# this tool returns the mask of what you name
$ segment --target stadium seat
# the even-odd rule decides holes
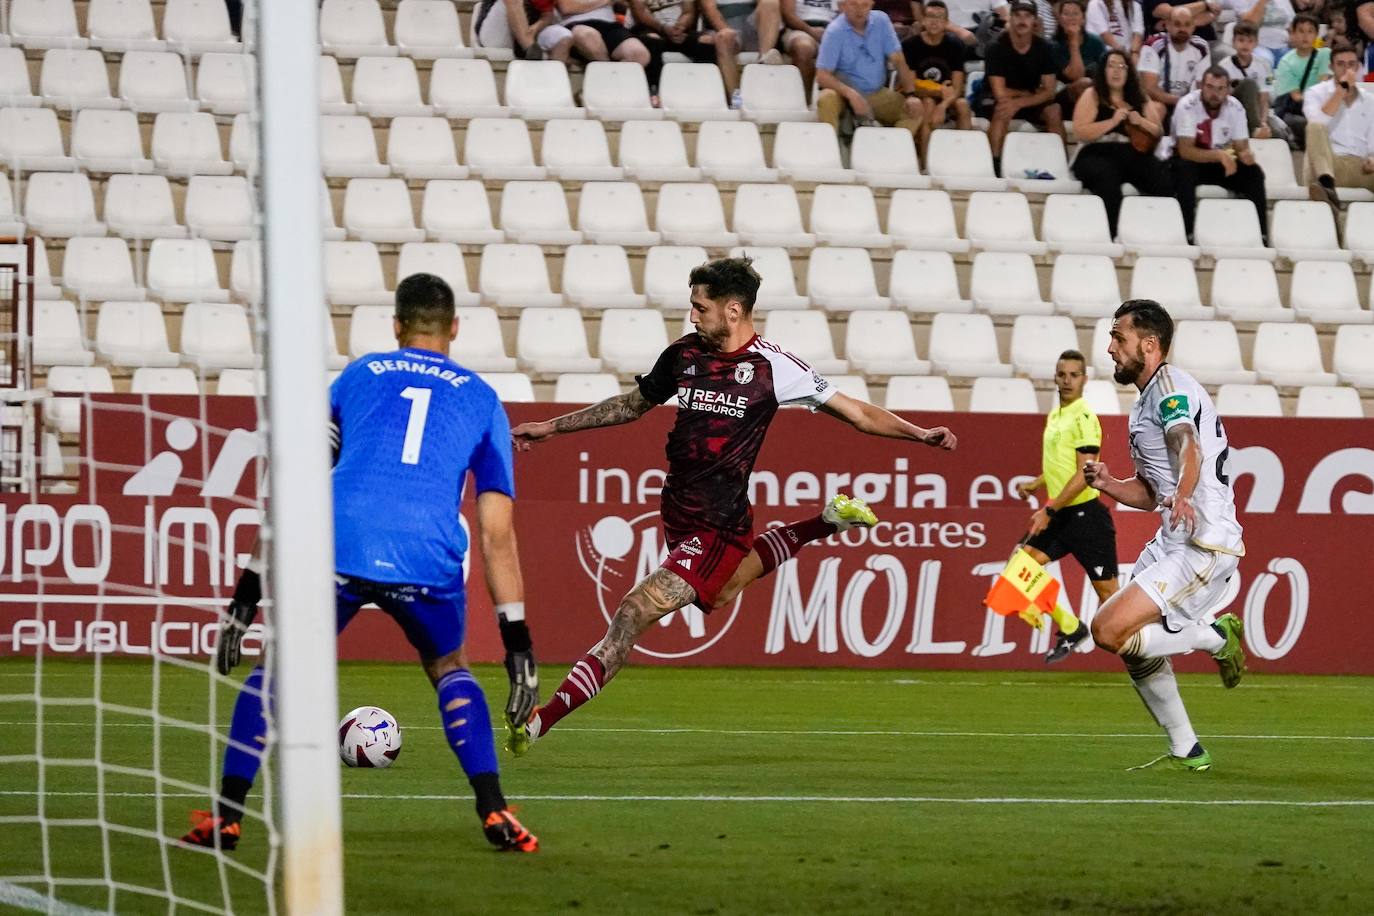
[[[552,398],[555,403],[584,404],[593,404],[622,393],[622,387],[615,375],[608,373],[562,373],[556,377]]]
[[[225,368],[253,368],[258,359],[253,350],[251,333],[245,309],[239,304],[191,302],[186,307],[181,324],[181,348],[184,360],[196,366],[200,371],[215,374]]]
[[[970,296],[976,308],[993,315],[1050,315],[1053,311],[1053,306],[1041,298],[1037,273],[1030,254],[1018,252],[981,251],[974,258],[970,288]]]
[[[503,188],[500,205],[500,222],[508,240],[523,244],[562,246],[580,244],[583,238],[579,231],[572,229],[565,195],[561,184],[556,181],[509,181]]]
[[[120,101],[111,95],[111,87],[104,58],[100,51],[55,49],[44,54],[40,72],[39,91],[44,105],[61,109],[97,108],[116,109],[121,107]]]
[[[699,245],[717,247],[727,247],[739,243],[737,234],[726,230],[724,214],[719,192],[712,183],[671,183],[662,185],[659,191],[656,218],[656,227],[666,241],[678,245]]]
[[[237,52],[241,45],[233,36],[226,5],[216,0],[166,0],[162,20],[163,36],[170,48],[192,57],[208,53]]]
[[[618,309],[642,309],[646,303],[645,296],[634,292],[629,262],[624,249],[618,245],[587,245],[575,244],[565,250],[562,277],[562,293],[569,303],[585,310]],[[603,328],[607,319],[603,317]]]
[[[344,225],[350,236],[366,241],[382,243],[400,243],[424,241],[426,231],[416,227],[409,191],[403,179],[352,179],[348,183],[345,193],[343,219]]]
[[[601,360],[589,356],[585,331],[580,314],[576,309],[531,307],[521,311],[517,331],[517,357],[522,367],[529,371],[542,375],[555,375],[567,372],[597,372],[601,370]]]
[[[218,115],[233,115],[250,111],[253,104],[256,82],[256,62],[252,55],[237,53],[207,53],[200,58],[197,69],[196,84],[196,96],[201,108]]]
[[[962,253],[970,250],[969,240],[960,237],[955,221],[954,209],[948,192],[943,190],[913,190],[901,189],[893,192],[889,205],[888,218],[888,232],[895,245],[917,250]]]
[[[180,355],[170,349],[165,321],[159,304],[151,301],[116,301],[103,302],[98,313],[95,343],[97,351],[103,360],[115,365],[133,367],[147,366],[170,367],[180,364]]]
[[[761,282],[754,307],[756,311],[775,309],[804,309],[811,306],[810,296],[798,295],[793,263],[787,251],[779,247],[755,246],[738,246],[730,250],[730,257],[748,256],[753,259],[753,267],[760,274]],[[691,267],[687,267],[681,275],[685,279]]]
[[[502,403],[519,403],[534,402],[535,398],[532,383],[529,377],[523,373],[517,372],[495,372],[481,374],[482,378],[494,391]]]
[[[942,376],[896,376],[889,379],[884,405],[887,409],[897,411],[950,412],[954,410],[953,398],[947,380]]]
[[[789,121],[778,124],[773,145],[774,164],[779,174],[790,181],[837,184],[855,182],[855,173],[843,166],[838,141],[834,130],[829,124]]]
[[[220,374],[216,384],[215,394],[222,396],[240,396],[253,397],[262,396],[266,394],[265,375],[262,370],[242,369],[225,369]]]
[[[1011,377],[1012,367],[1002,362],[998,350],[997,340],[991,318],[984,314],[937,313],[932,320],[929,345],[929,358],[935,372],[943,375],[962,377]]]
[[[499,243],[505,241],[505,233],[493,227],[488,198],[482,181],[470,180],[465,181],[435,180],[426,184],[421,206],[421,223],[430,240],[473,245]]]
[[[327,241],[343,241],[346,237],[345,230],[339,227],[336,221],[332,198],[326,182],[321,177],[319,198],[320,206],[321,230],[322,238]]]
[[[1218,316],[1233,321],[1292,321],[1295,314],[1283,307],[1273,264],[1264,261],[1245,259],[1222,259],[1216,261],[1212,275],[1212,305]]]
[[[146,264],[146,283],[149,293],[159,299],[169,302],[184,302],[201,301],[211,303],[227,302],[229,297],[227,291],[221,288],[213,252],[208,241],[200,239],[186,240],[160,238],[151,241]]]
[[[459,331],[457,337],[450,346],[450,357],[464,366],[482,373],[515,371],[516,360],[507,356],[499,318],[494,309],[478,306],[458,308]]]
[[[391,170],[379,161],[374,132],[369,118],[359,115],[322,115],[320,119],[321,160],[324,175],[330,178],[383,178],[389,176]]]
[[[179,113],[165,112],[157,115],[153,128],[151,144],[152,157],[159,171],[172,177],[188,177],[194,175],[228,175],[233,173],[234,165],[224,159],[219,133],[213,115],[205,112]]]
[[[508,117],[511,112],[500,102],[491,64],[485,60],[442,59],[435,62],[430,77],[429,101],[437,114],[453,119],[494,118]]]
[[[540,246],[532,244],[501,244],[485,246],[482,251],[479,268],[478,289],[485,304],[500,307],[538,307],[551,308],[563,305],[563,296],[551,291],[546,264]],[[583,371],[578,368],[558,371]],[[578,312],[570,310],[575,317]]]
[[[1374,326],[1343,325],[1337,329],[1332,358],[1332,368],[1338,375],[1342,383],[1365,389],[1374,389]]]
[[[961,295],[952,255],[944,251],[900,250],[893,255],[889,284],[889,294],[893,305],[913,313],[923,314],[952,313],[965,313],[973,311],[973,302]]]
[[[1336,223],[1330,206],[1324,202],[1287,200],[1281,200],[1274,205],[1271,215],[1271,232],[1274,247],[1279,255],[1291,261],[1308,260],[1351,261],[1353,257],[1350,251],[1341,248],[1338,240]]]
[[[828,376],[826,380],[837,394],[843,394],[849,397],[866,402],[871,402],[872,396],[866,379],[862,375],[848,374],[833,374]]]
[[[36,301],[33,308],[32,353],[34,362],[40,365],[59,365],[90,366],[94,361],[94,355],[89,349],[85,341],[81,322],[75,306],[70,302],[64,300]]]
[[[623,168],[612,165],[609,146],[603,125],[597,120],[561,120],[548,120],[544,126],[542,144],[542,163],[550,175],[563,181],[615,181],[623,178]]]
[[[815,234],[818,244],[883,249],[891,247],[893,238],[881,230],[872,189],[861,185],[819,185],[814,189],[811,211],[811,231]]]
[[[1176,323],[1174,339],[1169,354],[1169,361],[1189,372],[1203,385],[1232,384],[1255,384],[1257,373],[1245,369],[1242,363],[1239,341],[1235,328],[1229,321],[1200,321],[1184,320]]]
[[[370,353],[390,351],[395,348],[394,323],[395,311],[393,307],[377,305],[357,306],[351,313],[349,319],[348,354],[351,359],[357,359]],[[460,334],[465,330],[460,321]]]
[[[876,280],[869,252],[861,248],[828,247],[813,249],[808,263],[807,278],[807,293],[814,306],[833,312],[844,312],[875,309],[889,309],[891,300],[878,294]]]
[[[714,63],[665,63],[660,77],[659,94],[661,107],[667,117],[677,121],[738,120],[742,112],[728,108],[720,71]]]
[[[780,310],[769,310],[764,322],[764,329],[761,336],[801,359],[822,375],[847,373],[849,366],[847,360],[836,358],[830,330],[824,314],[815,310]]]
[[[1264,172],[1266,196],[1269,202],[1287,200],[1308,200],[1308,189],[1297,182],[1294,169],[1292,152],[1286,140],[1272,138],[1268,139],[1251,139],[1249,145],[1255,156],[1256,163]],[[1276,220],[1270,226],[1277,226]]]
[[[930,187],[930,179],[920,173],[916,152],[909,133],[905,129],[865,126],[855,130],[851,143],[850,163],[856,180],[874,188],[903,188],[922,189]]]
[[[1323,386],[1313,386],[1300,388],[1296,408],[1296,416],[1311,418],[1361,418],[1365,416],[1362,404],[1358,391],[1349,387]]]
[[[1316,330],[1312,325],[1304,323],[1290,324],[1279,324],[1264,322],[1256,330],[1253,353],[1253,366],[1260,380],[1277,386],[1290,387],[1325,385],[1336,385],[1337,374],[1325,371]]]
[[[1203,254],[1216,258],[1274,260],[1277,254],[1272,248],[1267,247],[1261,237],[1258,217],[1254,206],[1247,200],[1217,199],[1198,200],[1194,237]]]
[[[1123,246],[1111,240],[1105,208],[1101,198],[1090,194],[1053,194],[1046,198],[1042,215],[1042,234],[1045,243],[1052,252],[1063,254],[1096,255],[1118,258],[1124,254]]]
[[[414,117],[404,116],[391,119],[387,140],[387,163],[393,173],[410,180],[427,179],[461,179],[468,177],[468,169],[458,164],[453,132],[447,119],[436,117]]]
[[[647,373],[668,344],[667,330],[662,313],[652,309],[619,309],[607,312],[602,315],[598,347],[601,359],[607,370],[621,374]]]
[[[119,72],[118,97],[127,108],[142,113],[173,111],[195,111],[196,105],[189,92],[185,63],[180,55],[167,51],[132,51],[123,56]]]
[[[248,114],[242,113],[232,116],[229,147],[230,157],[237,171],[248,173],[257,172],[259,153],[256,131]]]
[[[88,47],[88,41],[79,35],[75,10],[72,0],[11,0],[8,13],[9,31],[16,45],[30,49],[81,49]]]
[[[373,118],[414,117],[425,117],[433,114],[433,109],[422,101],[418,76],[414,61],[407,57],[360,57],[355,64],[352,86],[352,100],[359,113]]]
[[[804,230],[800,208],[794,188],[789,184],[742,184],[735,191],[734,230],[745,245],[802,249],[814,247],[816,236]]]
[[[1047,252],[1047,244],[1036,239],[1028,202],[1021,192],[996,192],[978,191],[970,195],[965,216],[965,231],[973,248],[988,251],[1022,252],[1033,255],[1041,255]]]
[[[108,368],[101,366],[53,366],[47,374],[47,388],[55,393],[75,393],[79,394],[114,393],[114,385]],[[68,434],[76,433],[80,427],[83,400],[78,397],[59,397],[46,398],[43,403],[45,425],[61,433]]]
[[[1374,265],[1374,202],[1354,202],[1347,207],[1343,236],[1346,249],[1367,266]]]
[[[1197,260],[1201,253],[1199,247],[1188,243],[1181,213],[1177,200],[1170,197],[1133,196],[1124,198],[1118,222],[1118,238],[1129,253],[1139,256],[1174,257]],[[1251,217],[1255,216],[1251,207]]]
[[[22,49],[14,48],[0,47],[0,107],[39,107],[42,103],[42,99],[33,93],[27,63]]]
[[[778,177],[778,170],[767,167],[757,125],[749,122],[717,122],[701,123],[696,146],[696,164],[704,176],[719,182],[775,182]]]
[[[1067,350],[1080,348],[1072,319],[1065,316],[1043,316],[1019,315],[1013,322],[1011,338],[1011,361],[1015,372],[1037,380],[1051,380],[1055,377],[1056,364],[1060,354]]]
[[[1085,383],[1082,397],[1087,403],[1090,409],[1099,416],[1115,416],[1123,413],[1117,388],[1111,379],[1092,379]]]
[[[78,173],[37,172],[29,174],[25,184],[24,221],[30,230],[49,237],[64,238],[75,236],[97,236],[106,234],[106,225],[96,219],[94,199],[89,181],[85,175]]]
[[[690,307],[688,281],[691,270],[707,260],[706,251],[702,246],[656,246],[649,249],[646,255],[644,267],[644,291],[650,303],[661,308],[670,308],[684,312]]]
[[[853,369],[871,376],[902,375],[923,375],[930,371],[930,363],[918,358],[909,317],[902,313],[890,311],[856,312],[849,317],[846,330],[845,355]]]
[[[254,222],[254,200],[246,179],[241,176],[214,177],[210,176],[195,176],[188,182],[185,200],[185,217],[187,232],[193,237],[219,242],[236,241],[253,237],[255,233]]]
[[[1114,363],[1108,352],[1110,341],[1110,332],[1114,319],[1110,316],[1104,316],[1095,322],[1089,351],[1085,352],[1091,367],[1099,376],[1110,377],[1114,374]]]
[[[700,168],[689,166],[681,126],[675,122],[630,121],[622,124],[619,141],[619,162],[626,175],[640,181],[698,181],[701,176]]]
[[[472,57],[472,51],[464,45],[456,5],[446,0],[401,0],[396,9],[393,23],[396,45],[400,54],[420,60],[433,60],[441,58]]]
[[[71,154],[85,171],[99,173],[147,173],[153,170],[154,162],[145,156],[137,118],[132,112],[94,109],[85,109],[74,113],[71,138]]]
[[[141,367],[134,370],[130,385],[130,392],[134,394],[149,395],[197,395],[201,392],[195,371],[188,368],[167,368]]]
[[[1374,313],[1362,308],[1351,264],[1327,261],[1299,261],[1293,265],[1290,288],[1290,305],[1298,318],[1315,323],[1344,324],[1364,324],[1374,321]]]
[[[532,147],[526,123],[518,119],[502,119],[474,118],[468,122],[465,140],[464,161],[473,173],[490,180],[542,180],[547,173],[543,167],[535,165]]]
[[[383,277],[380,256],[375,244],[367,241],[327,241],[324,246],[324,271],[327,297],[331,305],[392,305],[394,294],[386,289]]]
[[[387,42],[382,13],[377,0],[323,0],[320,8],[319,37],[322,47],[327,54],[343,59],[361,58],[366,56],[383,57],[396,55],[398,50]]]
[[[644,67],[632,62],[595,61],[588,64],[584,70],[582,90],[583,102],[589,114],[602,121],[659,120],[664,116],[662,110],[652,106]]]
[[[111,238],[78,237],[69,239],[65,249],[61,272],[63,287],[83,300],[142,300],[146,294],[143,288],[136,282],[127,243],[123,239]]]
[[[550,60],[532,61],[516,59],[508,65],[504,83],[505,103],[514,115],[525,120],[575,119],[586,117],[585,109],[575,104],[567,68],[562,62]]]
[[[35,299],[53,300],[63,298],[61,290],[54,284],[45,244],[41,236],[31,236],[34,246],[34,273],[32,279]],[[3,181],[0,181],[0,226],[4,225],[5,204],[3,198]],[[127,251],[124,257],[127,263]]]
[[[816,114],[808,105],[800,71],[793,65],[777,65],[751,64],[744,67],[740,85],[743,116],[752,121],[769,124],[790,121],[815,121]]]
[[[982,413],[1037,414],[1041,412],[1034,387],[1030,380],[1022,378],[980,377],[974,380],[970,395],[969,412]]]
[[[60,171],[74,168],[75,160],[66,154],[56,112],[48,108],[0,108],[0,159],[12,172],[25,171]]]
[[[244,302],[259,302],[262,298],[262,283],[261,250],[260,241],[253,239],[235,241],[231,260],[230,279],[230,289],[237,299]]]
[[[318,57],[318,79],[319,113],[323,115],[344,116],[357,114],[357,107],[345,99],[341,72],[338,60],[333,56],[326,55]]]
[[[1058,313],[1078,318],[1094,318],[1112,314],[1122,301],[1115,264],[1111,258],[1103,255],[1077,254],[1061,254],[1054,260],[1051,284],[1051,301]]]
[[[428,273],[439,277],[447,283],[454,294],[455,302],[459,307],[478,306],[481,297],[470,291],[465,261],[457,244],[444,242],[407,242],[400,247],[396,270],[397,283],[416,273]]]
[[[151,3],[147,0],[91,0],[87,5],[87,31],[91,46],[107,52],[125,52],[133,50],[163,50],[164,44],[156,35]]]
[[[927,152],[927,163],[930,176],[939,187],[949,190],[966,191],[1002,191],[1007,187],[1005,180],[995,177],[990,147],[985,133],[978,131],[942,130],[932,131]]]
[[[111,176],[106,186],[104,209],[105,221],[111,232],[129,239],[184,239],[187,231],[176,222],[171,188],[166,178],[160,175],[135,175],[117,174]]]
[[[1182,257],[1166,257],[1142,256],[1137,259],[1132,272],[1130,299],[1152,299],[1164,306],[1174,320],[1211,320],[1215,318],[1214,308],[1202,304],[1194,262]]]
[[[582,186],[578,207],[578,227],[586,241],[596,244],[641,247],[656,245],[661,239],[660,233],[649,230],[647,214],[642,192],[638,182],[588,182]]]
[[[1076,194],[1083,189],[1080,181],[1073,179],[1066,157],[1063,141],[1056,134],[1035,132],[1013,131],[1006,136],[1002,157],[1002,173],[1013,188],[1026,193],[1057,194]],[[1051,178],[1033,177],[1047,173]]]
[[[1228,383],[1220,386],[1214,403],[1218,414],[1224,417],[1278,417],[1283,416],[1280,399],[1277,391],[1272,385]]]

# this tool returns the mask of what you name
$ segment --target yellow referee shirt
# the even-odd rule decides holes
[[[1102,436],[1099,420],[1087,404],[1086,399],[1080,398],[1069,405],[1057,407],[1048,414],[1044,431],[1042,453],[1042,474],[1050,500],[1056,498],[1078,471],[1077,453],[1080,448],[1091,447],[1101,448]],[[1096,498],[1099,491],[1087,486],[1069,505],[1077,505]]]

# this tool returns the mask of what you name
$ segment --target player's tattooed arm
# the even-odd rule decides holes
[[[1157,507],[1158,501],[1155,492],[1144,478],[1137,476],[1124,480],[1118,480],[1112,477],[1105,462],[1090,460],[1082,464],[1081,471],[1085,483],[1118,502],[1141,510],[1152,511]]]
[[[924,428],[911,423],[883,408],[837,392],[830,399],[820,406],[819,410],[848,423],[861,432],[876,436],[914,441],[948,451],[955,450],[958,438],[946,427]]]
[[[1178,457],[1178,485],[1174,494],[1164,499],[1161,504],[1170,509],[1171,527],[1182,525],[1190,535],[1195,531],[1197,523],[1196,515],[1191,499],[1199,480],[1202,461],[1201,445],[1196,430],[1191,422],[1175,424],[1165,432],[1166,443],[1170,451]]]
[[[527,450],[533,443],[549,439],[556,435],[583,430],[624,424],[640,418],[654,406],[636,387],[626,392],[577,411],[544,421],[522,423],[512,429],[512,437],[517,450]]]

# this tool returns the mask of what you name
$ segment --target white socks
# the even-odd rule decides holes
[[[1145,625],[1135,634],[1122,652],[1123,656],[1142,658],[1164,658],[1201,649],[1213,654],[1225,645],[1225,640],[1211,625],[1197,624],[1186,626],[1178,632],[1172,632],[1159,623]]]
[[[1135,687],[1146,707],[1159,725],[1166,731],[1170,745],[1170,753],[1174,756],[1186,756],[1198,741],[1179,693],[1178,684],[1171,666],[1167,659],[1136,659],[1127,661],[1127,667]]]

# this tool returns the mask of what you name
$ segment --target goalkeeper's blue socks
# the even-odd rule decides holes
[[[484,818],[492,812],[503,810],[507,805],[499,787],[498,765],[490,715],[484,692],[469,670],[460,669],[446,674],[435,684],[445,736],[458,759],[474,790],[478,814]]]
[[[243,805],[260,768],[267,741],[267,725],[264,713],[264,668],[257,665],[241,687],[232,716],[229,735],[229,744],[225,752],[218,814],[228,823],[236,823],[242,819]]]

